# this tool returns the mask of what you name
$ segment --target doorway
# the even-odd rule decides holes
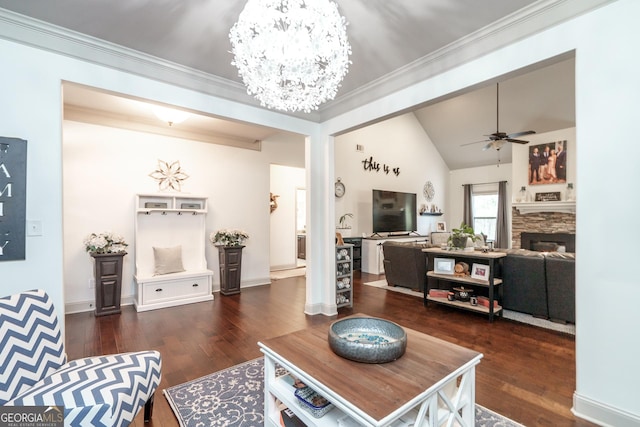
[[[296,188],[296,233],[297,253],[296,266],[301,267],[306,266],[306,242],[307,238],[306,231],[306,188]]]

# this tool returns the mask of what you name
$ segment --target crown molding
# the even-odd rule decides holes
[[[195,128],[182,124],[179,126],[169,126],[159,120],[146,120],[139,117],[132,118],[126,115],[83,107],[78,107],[71,105],[66,105],[64,109],[64,119],[67,120],[104,126],[115,127],[140,132],[157,134],[172,137],[241,148],[259,151],[262,149],[262,141],[243,137],[214,132],[209,129],[204,130]]]
[[[361,87],[338,97],[320,108],[321,121],[325,121],[403,89],[474,60],[515,42],[555,26],[617,0],[541,0],[519,10],[450,44]]]
[[[616,0],[541,0],[428,55],[359,88],[328,102],[318,110],[310,113],[280,113],[316,122],[324,121],[376,100],[489,53],[507,45]],[[0,38],[80,60],[236,102],[253,106],[260,107],[259,103],[249,95],[242,84],[83,34],[0,8]]]

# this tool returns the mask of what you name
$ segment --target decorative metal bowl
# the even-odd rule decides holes
[[[337,355],[354,361],[368,363],[385,363],[398,359],[405,353],[407,342],[407,335],[403,328],[392,322],[383,319],[368,317],[357,317],[339,320],[332,323],[329,329],[328,338],[330,347]]]

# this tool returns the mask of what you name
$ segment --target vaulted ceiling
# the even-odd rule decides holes
[[[352,64],[336,98],[311,114],[296,113],[310,120],[320,121],[380,97],[442,71],[445,58],[463,62],[604,3],[609,0],[399,0],[338,0],[339,9],[348,22],[347,32],[352,48]],[[228,33],[247,0],[0,0],[0,17],[36,26],[49,26],[49,37],[81,38],[86,44],[98,44],[103,49],[126,49],[152,59],[173,63],[178,67],[208,76],[217,88],[224,86],[224,97],[256,106],[256,101],[246,93],[233,65]],[[500,81],[500,130],[508,133],[532,129],[540,133],[575,125],[573,70],[573,58],[565,57],[506,76],[415,109],[415,114],[451,169],[495,163],[495,153],[482,152],[482,144],[467,146],[460,150],[461,144],[480,140],[496,130],[495,82]],[[233,132],[240,138],[250,139],[261,135],[262,130],[238,127],[220,132]],[[510,158],[509,146],[502,150],[503,162]],[[75,52],[62,51],[71,56]]]

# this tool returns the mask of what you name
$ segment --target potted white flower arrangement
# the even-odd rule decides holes
[[[212,232],[209,237],[211,243],[217,246],[240,246],[250,237],[245,231],[239,230],[234,230],[222,229],[215,232]]]
[[[83,243],[87,252],[91,254],[98,254],[125,253],[128,245],[122,236],[112,232],[103,232],[101,233],[92,233],[85,238]]]

